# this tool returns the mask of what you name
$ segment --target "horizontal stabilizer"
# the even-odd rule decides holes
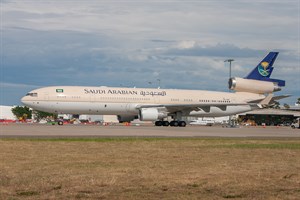
[[[285,81],[284,80],[276,79],[266,78],[265,77],[261,78],[262,81],[266,81],[270,82],[277,83],[278,86],[284,87],[285,85]]]

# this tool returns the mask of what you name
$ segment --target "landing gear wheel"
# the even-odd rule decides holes
[[[169,126],[171,124],[167,121],[163,121],[162,124],[164,126]]]
[[[161,121],[156,121],[155,124],[155,126],[162,126],[163,124],[163,122]]]
[[[178,127],[185,127],[186,126],[186,122],[184,121],[179,121],[178,125],[180,126]]]
[[[179,122],[177,121],[171,121],[170,123],[170,127],[171,126],[177,127],[179,124]]]

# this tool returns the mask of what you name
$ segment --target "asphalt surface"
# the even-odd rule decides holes
[[[41,124],[0,124],[0,138],[17,138],[21,137],[36,138],[44,137],[48,138],[87,137],[164,137],[217,137],[240,138],[296,138],[300,139],[300,129],[292,129],[289,127],[247,127],[229,128],[218,126],[214,126],[210,127],[206,126],[188,126],[183,128],[181,127],[157,127],[150,125],[131,126],[117,125],[108,126],[94,125],[62,125],[64,126]]]

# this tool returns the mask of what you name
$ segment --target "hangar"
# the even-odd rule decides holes
[[[252,126],[253,125],[265,125],[269,126],[286,125],[290,125],[296,118],[300,117],[300,109],[299,111],[283,109],[258,109],[260,110],[256,110],[240,114],[239,115],[239,120],[242,122],[250,122]]]

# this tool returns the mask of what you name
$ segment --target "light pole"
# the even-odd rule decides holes
[[[157,79],[158,83],[158,89],[160,89],[161,81],[160,79]]]
[[[231,77],[231,62],[235,61],[233,60],[235,59],[228,59],[223,62],[229,62],[230,66],[229,71],[229,80]]]
[[[228,82],[230,80],[231,76],[231,63],[235,60],[233,59],[228,59],[223,62],[229,62],[229,79]],[[229,116],[229,127],[233,127],[232,121],[232,117],[230,114]],[[229,90],[230,92],[230,87]]]

